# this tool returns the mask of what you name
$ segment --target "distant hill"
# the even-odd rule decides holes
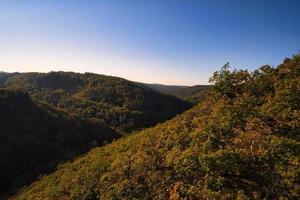
[[[11,77],[12,77],[18,74],[19,73],[8,73],[0,71],[0,88],[3,87],[5,87],[5,83],[7,80],[8,79]]]
[[[194,104],[198,103],[203,99],[205,95],[208,91],[210,87],[209,85],[205,85],[185,86],[168,85],[158,84],[143,84],[146,85],[146,86],[162,93],[169,94],[177,97],[181,99],[189,102]]]
[[[3,82],[2,87],[4,88],[23,91],[29,94],[35,100],[46,102],[53,106],[64,110],[70,113],[74,113],[86,118],[95,119],[106,124],[120,133],[127,133],[138,128],[149,127],[172,117],[177,114],[182,112],[189,108],[191,104],[172,96],[159,93],[147,87],[121,78],[101,75],[88,73],[82,74],[70,72],[52,72],[48,73],[26,73],[6,74],[5,78],[1,80],[0,74],[0,82]]]
[[[192,86],[185,88],[179,89],[173,93],[169,93],[172,95],[177,97],[181,99],[192,103],[195,104],[199,103],[200,101],[204,99],[205,96],[211,87],[212,86],[206,85],[195,85],[197,86]]]
[[[154,84],[142,83],[148,87],[160,92],[168,94],[171,94],[181,89],[184,89],[190,87],[188,86],[171,85],[158,84],[152,83]]]
[[[211,80],[214,85],[211,91],[202,102],[186,112],[169,121],[119,140],[100,148],[96,148],[84,156],[61,166],[53,173],[44,177],[22,190],[13,199],[50,199],[54,200],[67,199],[205,199],[299,199],[300,175],[300,55],[286,60],[276,68],[265,66],[251,73],[243,70],[230,71],[227,64],[220,71],[213,74]]]

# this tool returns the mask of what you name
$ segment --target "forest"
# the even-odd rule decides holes
[[[191,103],[179,99],[170,95],[159,93],[147,87],[120,78],[94,74],[82,74],[70,72],[30,73],[2,73],[0,75],[0,165],[0,193],[9,193],[14,192],[32,181],[40,175],[49,173],[61,163],[75,158],[94,147],[100,146],[129,133],[151,126],[169,119],[191,107]]]
[[[121,136],[104,124],[96,123],[95,121],[82,119],[78,116],[71,116],[64,112],[56,109],[44,103],[35,103],[25,93],[18,91],[13,91],[2,89],[0,91],[0,122],[1,126],[0,139],[0,158],[3,162],[0,166],[0,187],[3,192],[9,190],[18,188],[28,183],[40,174],[48,172],[56,166],[61,161],[70,159],[79,154],[85,152],[91,148],[113,140]]]
[[[20,90],[28,94],[34,100],[45,102],[59,109],[63,109],[70,114],[77,114],[84,118],[95,119],[101,123],[105,123],[120,133],[124,134],[139,128],[149,127],[172,117],[177,114],[191,107],[191,103],[179,99],[173,96],[157,92],[140,84],[129,81],[121,78],[88,73],[82,74],[70,72],[52,72],[48,73],[13,73],[0,75],[0,87],[12,90]]]
[[[134,132],[101,147],[95,147],[89,152],[72,161],[59,165],[54,172],[40,177],[36,181],[20,190],[12,199],[24,200],[43,199],[59,200],[64,199],[79,199],[83,200],[102,199],[252,199],[300,199],[300,55],[296,55],[290,58],[286,58],[283,63],[275,67],[265,65],[251,72],[244,70],[231,70],[229,64],[224,65],[221,70],[214,73],[210,78],[211,88],[200,102],[187,111],[165,122],[150,128]],[[61,101],[55,101],[52,94],[42,97],[40,93],[49,94],[48,90],[40,90],[33,92],[29,91],[34,98],[40,99],[44,98],[47,102],[70,111],[76,111],[76,106],[70,107],[67,103],[60,106]],[[80,98],[106,102],[106,97],[95,95],[92,90],[77,93],[76,98]],[[75,87],[64,88],[69,91],[68,95],[80,87],[80,83]],[[7,82],[8,87],[17,87],[11,82]],[[121,106],[117,98],[113,101],[116,105]],[[140,109],[149,104],[138,104]],[[128,109],[132,107],[126,103]],[[93,84],[100,85],[99,81]]]
[[[148,87],[160,92],[172,95],[188,102],[195,104],[199,103],[205,96],[207,92],[210,88],[210,85],[205,85],[185,86],[176,86],[172,85],[152,84],[144,84]]]

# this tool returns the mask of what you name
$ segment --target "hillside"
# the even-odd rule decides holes
[[[57,108],[62,109],[69,113],[74,113],[86,118],[98,120],[100,123],[104,123],[118,132],[122,134],[130,132],[139,128],[149,127],[172,117],[188,109],[191,105],[188,103],[172,96],[159,93],[149,88],[121,78],[101,75],[88,73],[82,74],[70,72],[52,72],[48,73],[26,73],[4,74],[4,79],[0,77],[0,82],[3,82],[2,87],[15,90],[21,90],[29,94],[33,99],[47,103]]]
[[[0,71],[0,88],[5,86],[5,82],[11,77],[15,76],[19,73],[8,73]]]
[[[204,97],[205,95],[208,91],[210,87],[209,85],[205,85],[185,86],[165,85],[159,84],[145,84],[146,86],[155,90],[159,92],[175,96],[176,97],[185,101],[187,101],[193,104],[199,103]]]
[[[4,162],[0,162],[0,178],[0,191],[5,193],[18,188],[28,183],[41,174],[48,173],[60,163],[87,151],[92,147],[99,146],[104,142],[108,142],[132,131],[151,126],[164,121],[189,108],[190,104],[169,95],[162,94],[124,79],[88,73],[84,74],[69,72],[31,73],[8,73],[0,72],[0,94],[0,159]]]
[[[156,84],[142,83],[146,86],[162,93],[170,94],[174,93],[179,90],[182,89],[188,88],[189,86],[173,85]]]
[[[194,85],[196,86],[192,86],[185,88],[179,89],[170,94],[179,98],[185,101],[187,101],[191,103],[196,104],[203,100],[205,96],[208,92],[211,87],[212,86],[206,85]]]
[[[188,111],[165,123],[119,140],[103,147],[95,149],[78,159],[60,166],[53,174],[44,177],[22,190],[13,199],[25,200],[42,199],[170,199],[299,199],[300,182],[300,57],[299,55],[286,60],[276,68],[265,66],[251,73],[244,71],[229,71],[227,64],[212,76],[211,81],[214,85],[212,90],[205,100]]]
[[[81,119],[80,117],[75,115],[71,116],[64,112],[58,110],[46,104],[34,102],[25,94],[21,92],[0,89],[0,122],[1,126],[0,133],[0,158],[1,162],[0,169],[0,192],[6,192],[15,189],[28,183],[35,178],[38,174],[48,172],[58,164],[59,162],[70,159],[77,155],[86,151],[93,147],[120,137],[120,136],[104,124],[96,123],[94,121]]]

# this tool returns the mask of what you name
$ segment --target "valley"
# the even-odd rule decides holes
[[[294,57],[285,59],[283,63],[275,67],[265,65],[252,72],[241,70],[230,70],[227,64],[221,70],[214,73],[210,79],[212,85],[200,102],[188,110],[163,123],[159,123],[150,128],[135,131],[124,135],[124,128],[119,124],[115,127],[104,122],[104,128],[111,128],[102,132],[102,138],[98,133],[99,121],[74,109],[71,120],[69,116],[70,106],[61,104],[62,98],[52,102],[53,95],[51,90],[32,89],[21,84],[29,96],[23,92],[12,92],[11,88],[17,89],[16,85],[8,82],[7,89],[1,89],[1,103],[6,110],[1,118],[9,117],[9,108],[23,109],[13,113],[22,113],[37,119],[26,121],[18,114],[4,123],[22,119],[22,123],[16,121],[13,134],[24,134],[31,124],[43,126],[42,122],[50,120],[53,125],[46,126],[50,129],[47,133],[39,132],[39,138],[56,137],[51,141],[63,146],[61,153],[81,145],[75,142],[82,141],[71,136],[87,138],[85,141],[99,141],[90,151],[60,165],[49,174],[40,176],[37,180],[26,186],[9,199],[19,200],[48,199],[182,199],[270,199],[297,199],[300,184],[299,167],[300,143],[299,139],[300,113],[299,103],[300,99],[300,78],[299,74],[300,56],[296,54]],[[64,98],[75,98],[70,94],[92,101],[100,101],[92,90],[82,92],[72,87],[63,89],[69,91]],[[22,144],[28,144],[27,149],[34,151],[38,146],[32,141],[22,136],[23,140]],[[149,108],[150,99],[147,104],[141,103],[136,107],[127,106],[127,108]],[[145,90],[158,96],[152,89],[138,87],[142,95]],[[183,101],[167,95],[162,97],[172,99],[171,103]],[[68,132],[65,136],[58,134],[64,126]],[[44,112],[37,115],[26,114],[26,108],[34,113]],[[115,105],[125,107],[120,101],[114,100]],[[105,145],[100,146],[105,137],[109,137]],[[4,147],[11,141],[8,134]],[[75,119],[80,121],[80,128],[76,127]],[[112,134],[116,130],[123,130],[117,135]],[[44,155],[40,154],[37,160],[41,160]],[[110,103],[103,97],[102,102]],[[83,116],[88,122],[81,121]],[[52,148],[43,145],[43,149]],[[33,154],[24,152],[24,156]],[[73,142],[66,138],[73,137]],[[12,130],[11,125],[5,129]],[[42,130],[46,127],[36,127]],[[17,135],[14,140],[18,140]]]

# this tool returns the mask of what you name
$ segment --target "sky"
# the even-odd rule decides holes
[[[280,64],[283,59],[299,52],[300,48],[300,0],[149,0],[25,0],[0,0],[0,71],[12,72],[16,71],[21,72],[36,71],[40,72],[59,71],[91,72],[122,77],[134,81],[178,85],[186,85],[207,84],[209,78],[214,71],[218,70],[228,61],[233,68],[253,70],[265,64],[274,65]]]

